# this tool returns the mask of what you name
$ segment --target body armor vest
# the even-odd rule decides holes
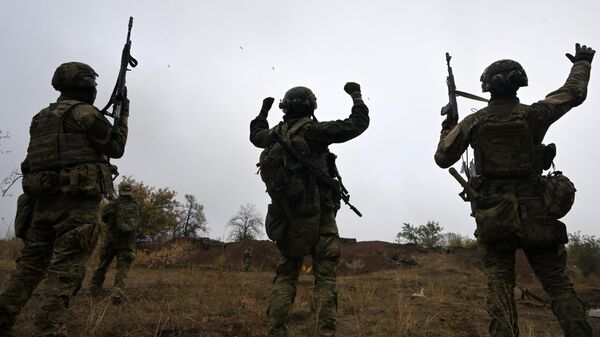
[[[526,115],[524,105],[516,104],[510,112],[502,111],[490,111],[480,125],[477,132],[477,141],[474,148],[476,171],[478,175],[491,178],[523,178],[536,174],[540,165],[536,165],[536,157],[534,153],[533,134],[525,119]],[[497,107],[488,107],[484,109],[494,109]]]
[[[99,153],[95,148],[93,144],[86,134],[82,133],[64,133],[63,128],[63,124],[64,120],[75,106],[86,103],[73,100],[63,100],[44,109],[33,118],[30,130],[30,139],[27,157],[30,171],[33,173],[46,170],[58,170],[62,168],[79,164],[101,162],[107,162],[107,157]]]
[[[127,233],[133,232],[137,229],[139,216],[139,205],[135,200],[131,199],[127,200],[126,199],[122,199],[118,201],[115,221],[116,227],[119,231]]]

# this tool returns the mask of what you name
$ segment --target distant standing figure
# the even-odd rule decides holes
[[[110,202],[103,214],[103,220],[106,224],[108,230],[104,241],[99,253],[99,264],[92,277],[90,287],[90,292],[97,295],[101,289],[104,282],[107,271],[112,261],[116,257],[117,262],[115,279],[111,294],[111,300],[113,304],[121,304],[126,286],[127,274],[134,258],[135,240],[135,235],[139,225],[140,207],[137,201],[133,198],[131,184],[124,183],[120,185],[118,199]]]
[[[554,144],[546,145],[542,144],[546,132],[553,123],[585,100],[594,50],[577,44],[575,55],[566,54],[573,64],[565,84],[542,100],[531,105],[520,104],[516,93],[519,88],[528,85],[528,79],[520,64],[511,60],[500,60],[487,67],[481,77],[483,91],[492,94],[488,106],[466,117],[459,123],[450,116],[442,123],[441,135],[435,158],[436,164],[445,169],[458,161],[469,145],[474,149],[476,175],[469,180],[472,209],[477,225],[476,235],[487,278],[487,307],[490,318],[489,333],[495,337],[519,336],[517,309],[514,296],[515,278],[515,249],[522,248],[536,275],[551,299],[552,310],[567,337],[593,336],[583,303],[576,294],[566,269],[567,253],[564,245],[568,241],[565,224],[558,220],[570,209],[574,196],[574,187],[564,176],[546,177],[541,172],[550,167],[556,151]],[[560,202],[561,192],[566,192],[566,202]],[[553,184],[548,192],[548,183]]]
[[[348,82],[343,88],[351,97],[354,104],[349,117],[344,120],[318,122],[314,116],[314,111],[317,107],[316,97],[307,87],[295,87],[287,91],[279,106],[284,112],[283,120],[271,130],[266,118],[274,100],[270,97],[264,99],[260,114],[250,123],[250,141],[263,150],[259,164],[262,178],[273,201],[269,205],[265,224],[269,238],[276,241],[281,254],[269,299],[268,318],[268,336],[288,336],[287,325],[304,256],[312,255],[315,280],[313,300],[311,304],[311,316],[308,331],[314,331],[314,336],[334,336],[336,329],[337,294],[336,281],[340,256],[340,241],[335,217],[340,205],[340,197],[328,186],[322,186],[312,174],[298,169],[294,160],[285,153],[281,144],[275,142],[271,135],[276,132],[296,151],[304,154],[322,171],[340,184],[341,180],[335,166],[335,155],[329,151],[329,145],[348,141],[362,134],[369,125],[368,109],[362,99],[360,87],[357,83]]]
[[[99,231],[101,198],[115,193],[111,175],[115,168],[109,164],[108,159],[121,157],[124,153],[128,130],[129,101],[125,97],[122,108],[122,116],[115,130],[107,119],[93,104],[96,97],[96,73],[89,65],[77,62],[67,62],[57,68],[52,79],[52,86],[61,93],[58,99],[33,117],[30,128],[30,139],[26,158],[22,165],[23,180],[22,185],[24,193],[19,199],[15,226],[17,236],[23,239],[25,245],[16,263],[16,269],[6,279],[0,297],[0,336],[11,336],[17,315],[28,301],[34,290],[41,281],[39,304],[34,322],[38,332],[36,336],[65,337],[68,309],[80,287],[86,272],[85,264],[95,246]]]
[[[250,268],[252,257],[252,249],[253,248],[249,247],[245,249],[243,255],[244,271],[247,272],[251,269]]]

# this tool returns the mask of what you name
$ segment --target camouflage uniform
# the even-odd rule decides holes
[[[127,273],[134,259],[135,241],[136,230],[138,226],[139,216],[139,205],[132,197],[132,196],[121,191],[119,198],[109,204],[103,215],[102,220],[108,227],[107,235],[99,252],[99,264],[92,277],[90,287],[90,291],[97,294],[102,287],[104,282],[106,273],[115,256],[117,260],[116,273],[111,295],[112,303],[119,304],[123,298],[127,277]],[[130,221],[134,221],[134,225],[124,230],[125,226],[118,224],[123,221],[119,215],[119,209],[124,207],[130,209],[131,217]]]
[[[443,129],[435,157],[436,164],[445,169],[457,161],[470,144],[474,148],[477,175],[469,182],[481,196],[472,203],[475,217],[481,210],[479,200],[505,193],[516,195],[519,224],[514,230],[495,242],[482,240],[479,221],[477,231],[480,252],[487,277],[487,307],[491,320],[489,331],[492,336],[519,336],[517,310],[514,296],[515,278],[514,269],[516,248],[522,248],[539,280],[550,297],[552,309],[566,336],[592,336],[592,331],[587,319],[583,303],[577,296],[566,270],[567,253],[564,245],[567,241],[565,224],[546,215],[543,204],[539,202],[541,191],[540,185],[541,163],[533,163],[538,166],[529,176],[519,177],[498,177],[488,176],[483,169],[488,158],[477,157],[485,135],[480,131],[484,124],[497,116],[508,116],[512,113],[522,117],[531,131],[534,148],[544,149],[542,142],[548,128],[572,108],[578,106],[585,100],[591,65],[588,61],[575,61],[566,82],[561,88],[551,93],[543,100],[531,105],[520,104],[516,94],[512,97],[494,98],[493,91],[488,107],[466,117],[456,126]],[[510,157],[499,157],[497,150],[491,160],[506,160]],[[495,220],[497,224],[505,222],[506,218],[501,216]]]
[[[337,305],[336,279],[340,255],[340,241],[335,217],[341,201],[326,187],[317,186],[319,203],[317,213],[308,217],[303,215],[303,202],[289,203],[291,216],[295,222],[305,226],[318,226],[318,236],[316,242],[310,243],[309,252],[313,260],[313,271],[315,278],[313,298],[311,305],[311,316],[308,330],[311,336],[334,336],[336,327],[335,320]],[[296,288],[304,256],[299,256],[293,247],[302,246],[304,238],[301,236],[276,242],[282,254],[279,261],[269,298],[268,319],[268,336],[288,336],[287,324],[296,293]],[[362,100],[359,92],[352,94],[354,101],[351,115],[345,120],[322,122],[311,121],[305,126],[303,137],[306,141],[311,159],[325,172],[332,176],[330,169],[325,163],[324,157],[329,153],[328,146],[334,143],[343,143],[356,137],[366,130],[369,124],[368,108]],[[265,115],[260,115],[250,123],[250,140],[257,147],[266,149],[269,145],[269,134],[274,130],[269,128]],[[268,208],[266,227],[273,221],[285,220],[284,211],[278,203],[272,202]],[[292,129],[296,123],[302,123],[307,117],[285,113],[284,121],[274,128]]]
[[[244,268],[243,268],[245,272],[249,271],[250,269],[251,262],[252,258],[252,251],[251,247],[248,247],[248,248],[244,250],[243,257],[243,262]]]
[[[19,231],[25,245],[16,261],[16,269],[5,280],[3,290],[0,294],[0,336],[10,336],[17,316],[41,281],[39,302],[35,322],[40,336],[66,336],[66,322],[68,318],[68,307],[79,289],[85,274],[85,264],[97,241],[100,219],[100,204],[102,194],[114,193],[111,176],[111,169],[106,157],[118,158],[123,155],[127,134],[128,102],[124,107],[125,113],[116,132],[112,133],[112,125],[92,104],[95,97],[95,73],[89,66],[78,63],[67,63],[58,68],[53,81],[53,86],[62,93],[57,102],[44,109],[33,118],[30,130],[31,137],[27,157],[22,165],[24,191],[32,200],[32,212],[28,217],[31,221]],[[55,83],[65,69],[88,81],[85,92],[79,90],[82,86],[65,87]]]

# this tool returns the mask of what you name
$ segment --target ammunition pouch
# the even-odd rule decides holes
[[[482,197],[473,202],[473,212],[477,225],[476,235],[479,242],[484,243],[494,243],[504,239],[517,232],[521,229],[522,225],[519,215],[518,201],[515,193],[498,193]]]
[[[35,202],[35,199],[29,195],[25,194],[21,194],[18,198],[17,203],[17,209],[15,218],[14,229],[15,236],[20,239],[24,239],[27,230],[30,226],[32,218],[33,210]]]
[[[24,174],[22,181],[22,187],[25,194],[31,196],[41,196],[54,195],[59,193],[60,191],[58,183],[58,174],[54,171],[47,170],[28,174]]]
[[[114,194],[114,187],[112,183],[112,173],[110,164],[100,163],[84,164],[68,168],[63,168],[59,173],[58,184],[62,193],[76,195],[81,194],[89,196],[110,195]]]

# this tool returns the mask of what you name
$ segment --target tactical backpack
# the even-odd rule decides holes
[[[137,229],[139,218],[139,205],[134,200],[130,200],[124,201],[120,200],[117,205],[115,222],[118,230],[125,233],[129,233],[133,232]]]
[[[262,180],[266,186],[267,192],[275,203],[284,200],[295,200],[300,198],[306,187],[306,176],[298,171],[300,168],[295,166],[297,163],[290,157],[279,143],[275,143],[270,145],[262,151],[258,164],[260,175]],[[304,138],[305,127],[309,125],[314,121],[309,117],[304,117],[297,121],[292,127],[288,129],[288,124],[283,122],[276,126],[271,132],[278,132],[285,141],[290,143],[294,148],[300,152],[308,152],[308,146]]]

